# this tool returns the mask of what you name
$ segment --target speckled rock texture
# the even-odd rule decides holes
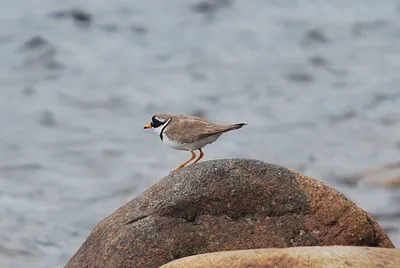
[[[159,268],[203,268],[207,267],[218,268],[287,268],[339,268],[352,267],[375,268],[379,267],[390,268],[396,268],[400,267],[400,250],[379,248],[363,247],[337,246],[331,246],[329,247],[296,247],[281,249],[258,249],[234,251],[228,251],[204,254],[182,258],[164,265]]]
[[[280,248],[300,246],[317,246],[346,245],[394,248],[393,244],[376,221],[342,194],[319,181],[282,167],[256,160],[242,159],[225,159],[202,162],[182,169],[161,179],[138,197],[129,202],[99,223],[65,267],[69,268],[134,267],[158,267],[171,261],[191,255],[220,251],[262,248]]]

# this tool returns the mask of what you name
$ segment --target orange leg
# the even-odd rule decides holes
[[[203,158],[204,154],[202,150],[200,149],[202,148],[199,149],[200,153],[199,157],[197,158],[193,164],[196,164],[199,160]]]
[[[192,151],[191,150],[192,156],[190,159],[183,163],[175,169],[170,172],[172,173],[184,167],[196,157],[196,154]]]

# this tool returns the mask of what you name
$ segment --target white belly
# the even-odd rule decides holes
[[[168,146],[174,149],[179,150],[184,150],[191,151],[196,150],[214,142],[223,134],[220,134],[211,136],[208,137],[192,143],[181,143],[174,141],[170,140],[165,134],[163,137],[163,143]]]

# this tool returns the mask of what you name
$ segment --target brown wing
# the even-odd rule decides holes
[[[212,135],[221,134],[230,130],[236,129],[242,127],[237,125],[217,125],[210,122],[205,119],[199,117],[189,116],[173,117],[170,122],[171,126],[166,130],[165,134],[169,136],[170,138],[175,139],[179,136],[179,140],[184,143],[190,143],[200,139],[202,139]]]
[[[209,136],[220,134],[227,132],[231,130],[237,129],[241,127],[242,126],[238,127],[238,125],[218,125],[204,133],[200,134],[200,139],[205,138]]]

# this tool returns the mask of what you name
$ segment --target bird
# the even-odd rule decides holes
[[[201,117],[186,115],[176,115],[164,113],[157,113],[152,116],[150,123],[143,127],[145,129],[151,129],[158,134],[163,144],[177,150],[189,151],[192,155],[189,159],[170,172],[173,173],[184,167],[197,157],[194,151],[199,150],[200,153],[198,157],[192,164],[195,164],[203,158],[204,154],[202,150],[203,147],[214,142],[223,134],[230,131],[242,128],[244,126],[248,123],[241,123],[225,125],[221,125],[215,124]]]

